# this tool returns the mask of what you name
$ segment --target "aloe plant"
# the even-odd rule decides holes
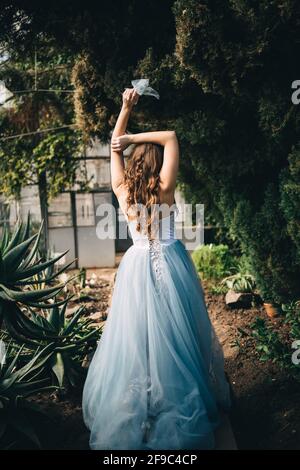
[[[12,235],[5,228],[0,245],[0,326],[4,317],[6,325],[10,323],[17,311],[19,316],[23,313],[18,306],[23,305],[40,308],[51,308],[64,302],[64,300],[56,303],[49,301],[55,296],[61,292],[66,283],[53,284],[57,277],[71,265],[73,261],[49,276],[49,267],[51,267],[68,252],[67,251],[52,258],[44,261],[38,257],[38,249],[43,223],[41,223],[39,231],[30,237],[30,215],[28,214],[27,223],[18,222]]]
[[[73,262],[57,270],[54,269],[56,263],[66,252],[46,260],[39,255],[39,242],[43,223],[36,234],[30,236],[30,215],[26,223],[18,222],[12,235],[5,229],[0,245],[0,338],[10,344],[7,353],[8,360],[1,369],[0,380],[0,443],[4,441],[7,433],[11,435],[23,433],[37,446],[41,445],[29,418],[36,411],[35,406],[25,398],[42,390],[61,390],[76,385],[79,378],[83,378],[82,362],[88,352],[94,347],[101,333],[99,329],[91,327],[92,320],[83,317],[84,308],[80,306],[70,319],[66,317],[67,304],[71,297],[61,296],[62,289],[66,286],[66,282],[57,283],[57,279]],[[4,319],[4,328],[1,328]]]
[[[256,285],[255,278],[250,274],[246,274],[238,273],[227,277],[222,280],[221,285],[222,286],[226,285],[227,288],[232,290],[238,293],[252,293],[255,289]]]
[[[96,346],[96,343],[100,336],[101,332],[98,328],[91,327],[90,324],[93,320],[89,318],[82,318],[85,310],[83,306],[79,307],[70,319],[66,318],[65,314],[68,300],[61,307],[56,306],[44,317],[37,314],[33,314],[33,323],[47,332],[51,331],[56,335],[53,347],[53,354],[50,360],[51,369],[60,387],[66,387],[70,385],[74,387],[83,376],[82,362],[87,353]],[[51,342],[51,338],[40,337],[40,343]]]
[[[24,436],[29,440],[33,442],[35,446],[41,447],[40,440],[32,422],[32,414],[43,414],[38,407],[26,399],[28,397],[39,392],[53,390],[57,389],[50,384],[49,377],[44,377],[44,365],[49,359],[52,353],[52,345],[49,344],[44,348],[36,352],[30,361],[22,367],[17,367],[24,347],[20,347],[16,355],[12,356],[8,347],[6,360],[0,369],[0,448],[8,448],[11,444],[10,439],[16,440],[16,436]]]
[[[85,356],[89,350],[96,346],[96,342],[99,338],[101,333],[100,329],[89,326],[92,320],[83,318],[84,306],[79,307],[70,319],[67,319],[65,314],[68,302],[67,298],[61,306],[55,304],[51,311],[43,310],[40,314],[32,309],[30,311],[31,318],[23,313],[17,305],[14,306],[15,312],[7,326],[7,330],[11,337],[19,343],[23,343],[32,348],[36,348],[50,344],[52,345],[52,353],[48,363],[59,386],[75,386],[77,382],[82,376],[82,369],[81,364]]]

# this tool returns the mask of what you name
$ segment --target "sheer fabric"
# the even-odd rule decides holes
[[[210,449],[214,447],[214,431],[219,423],[219,407],[227,409],[230,405],[229,388],[224,372],[222,351],[208,316],[201,284],[190,255],[180,240],[176,240],[174,222],[175,214],[171,213],[167,220],[158,222],[161,228],[160,236],[153,240],[137,231],[135,221],[128,222],[134,244],[127,251],[122,259],[116,277],[110,312],[101,338],[89,368],[83,394],[83,414],[85,422],[90,431],[90,448],[95,449]]]

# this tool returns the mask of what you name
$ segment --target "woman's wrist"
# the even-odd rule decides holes
[[[132,106],[130,105],[124,104],[123,102],[122,106],[121,111],[123,111],[127,113],[130,113],[132,109]]]
[[[127,134],[128,140],[129,138],[129,143],[132,144],[136,143],[134,142],[134,138],[135,134]]]

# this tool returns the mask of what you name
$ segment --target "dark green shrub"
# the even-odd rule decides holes
[[[237,264],[236,259],[232,255],[227,245],[216,245],[210,244],[208,245],[203,245],[198,248],[193,252],[192,257],[197,270],[200,274],[203,279],[212,280],[218,280],[222,278],[232,272],[235,268]]]
[[[256,344],[256,348],[260,355],[261,361],[271,361],[275,363],[296,379],[300,381],[300,372],[299,355],[296,350],[297,360],[296,362],[292,360],[295,349],[300,349],[300,302],[292,302],[292,303],[282,305],[282,310],[285,315],[282,320],[282,327],[261,318],[257,318],[251,326],[252,330],[252,336],[255,340]]]

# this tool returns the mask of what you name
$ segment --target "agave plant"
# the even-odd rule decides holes
[[[68,252],[66,251],[53,258],[44,261],[38,257],[38,248],[43,224],[42,222],[38,232],[30,237],[30,214],[25,224],[20,221],[17,223],[14,232],[10,238],[7,228],[4,232],[0,245],[0,326],[4,317],[6,325],[15,320],[14,316],[18,311],[19,316],[23,313],[18,306],[23,304],[30,307],[45,308],[51,308],[64,302],[64,300],[54,303],[49,300],[61,292],[66,283],[61,283],[52,285],[59,275],[69,267],[73,261],[50,275],[48,273],[50,268]],[[26,322],[25,317],[22,321]]]
[[[65,315],[69,298],[61,295],[66,282],[57,283],[57,279],[73,262],[55,271],[55,264],[66,252],[48,259],[42,258],[39,252],[39,242],[42,228],[42,224],[36,234],[30,236],[30,215],[26,223],[18,222],[12,235],[5,229],[0,245],[0,337],[1,343],[0,365],[2,364],[0,376],[0,443],[7,447],[11,436],[23,434],[37,446],[41,445],[32,424],[33,414],[38,412],[32,402],[26,399],[28,396],[44,390],[56,390],[76,384],[78,379],[82,377],[84,369],[81,365],[85,356],[94,348],[101,333],[98,329],[91,327],[92,320],[83,317],[84,308],[80,306],[70,319]],[[3,350],[3,340],[10,345],[7,352]],[[3,319],[5,328],[1,329]]]
[[[227,277],[222,280],[221,285],[226,286],[227,288],[232,290],[238,293],[252,293],[255,289],[256,285],[254,276],[250,275],[252,274],[246,274],[238,273]]]
[[[38,407],[26,399],[28,397],[39,392],[53,390],[57,389],[50,384],[49,377],[44,377],[44,365],[49,359],[52,353],[52,345],[47,345],[46,347],[36,352],[30,361],[22,367],[17,367],[23,350],[22,346],[14,356],[10,354],[10,348],[8,348],[5,363],[1,365],[0,374],[0,448],[11,448],[12,442],[16,440],[16,436],[25,437],[37,447],[42,447],[36,430],[33,424],[33,415],[37,416],[42,413]]]
[[[79,307],[70,319],[67,319],[65,314],[68,302],[67,298],[61,306],[56,302],[54,306],[51,310],[43,310],[42,314],[30,309],[30,318],[21,311],[18,306],[15,306],[15,311],[10,322],[7,325],[7,330],[11,336],[15,340],[19,343],[23,343],[32,348],[37,348],[50,344],[52,348],[52,353],[46,365],[51,369],[56,381],[60,387],[69,385],[74,386],[83,375],[83,371],[81,364],[84,358],[89,351],[94,348],[101,332],[98,328],[91,327],[90,324],[93,320],[88,318],[83,318],[84,306]]]
[[[100,328],[91,327],[92,319],[82,317],[85,309],[82,305],[77,309],[71,318],[67,319],[65,314],[68,300],[61,307],[55,306],[45,318],[37,314],[33,315],[33,323],[46,329],[46,331],[52,330],[56,335],[53,347],[53,354],[50,360],[51,369],[60,387],[68,387],[69,384],[74,387],[83,376],[83,372],[82,363],[84,358],[90,351],[94,349],[101,333]],[[52,340],[41,337],[40,341],[44,344]]]

